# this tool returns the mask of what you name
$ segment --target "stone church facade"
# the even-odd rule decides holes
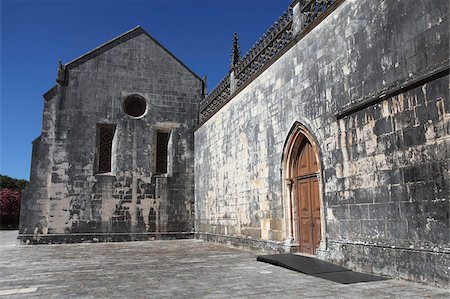
[[[73,61],[60,67],[56,86],[44,95],[45,100],[42,133],[33,143],[33,155],[29,190],[22,205],[20,234],[19,238],[33,242],[73,242],[94,239],[106,241],[151,239],[157,237],[193,237],[194,207],[193,140],[192,130],[197,122],[197,106],[203,91],[203,81],[179,61],[141,28],[138,27]]]
[[[450,247],[449,213],[450,209],[450,133],[448,1],[295,0],[263,37],[241,58],[235,41],[230,71],[212,91],[205,95],[204,82],[139,27],[59,68],[57,85],[46,94],[42,134],[34,141],[30,188],[22,206],[20,238],[24,242],[64,242],[90,240],[137,240],[159,238],[195,238],[263,251],[306,253],[355,269],[448,287]]]

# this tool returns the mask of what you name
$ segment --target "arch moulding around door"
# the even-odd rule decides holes
[[[286,219],[285,224],[286,239],[289,244],[291,252],[299,252],[314,255],[321,245],[324,246],[324,229],[325,225],[322,195],[321,172],[322,167],[320,163],[319,150],[316,139],[305,126],[297,122],[292,128],[285,144],[285,149],[283,153],[283,161],[282,174],[285,181],[283,188],[283,194]]]

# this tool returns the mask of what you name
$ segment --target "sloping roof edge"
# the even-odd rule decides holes
[[[70,70],[103,53],[117,46],[118,45],[142,34],[144,34],[148,37],[160,47],[185,68],[197,78],[202,81],[201,77],[196,74],[179,59],[147,32],[140,26],[136,26],[136,27],[103,44],[65,64],[66,69]]]
[[[57,85],[54,85],[53,87],[46,92],[43,96],[46,101],[51,100],[57,93]]]

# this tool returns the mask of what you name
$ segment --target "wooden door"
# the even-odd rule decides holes
[[[315,250],[319,247],[321,235],[320,203],[318,173],[319,168],[314,150],[311,144],[308,140],[304,140],[299,150],[294,171],[296,186],[296,194],[298,229],[299,250],[304,253],[315,254]]]

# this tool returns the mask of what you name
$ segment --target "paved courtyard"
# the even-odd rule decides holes
[[[275,298],[448,298],[449,294],[448,290],[424,286],[419,284],[395,280],[344,285],[302,274],[256,261],[256,253],[238,250],[196,240],[156,241],[144,242],[22,246],[16,246],[17,231],[0,231],[0,298],[47,298],[51,297],[64,298]]]

